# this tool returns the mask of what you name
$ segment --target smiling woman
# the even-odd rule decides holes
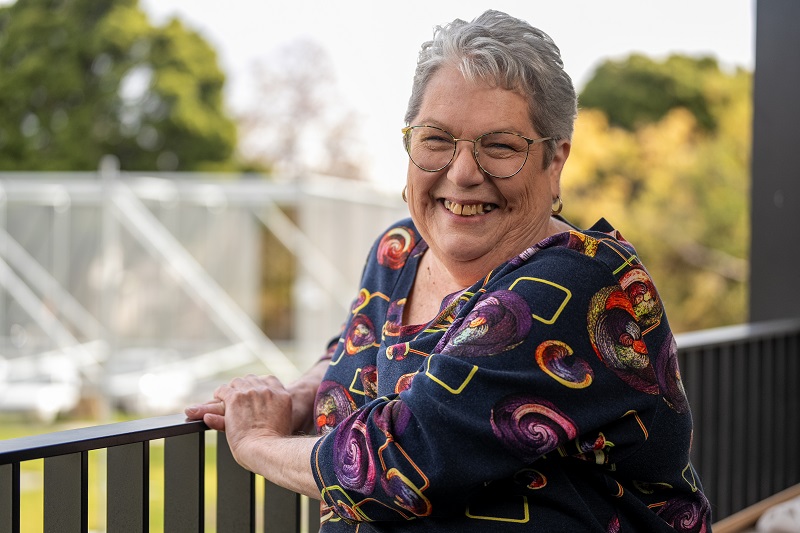
[[[332,338],[325,355],[302,379],[286,387],[273,376],[237,378],[218,388],[210,402],[186,409],[187,415],[225,433],[238,463],[284,487],[322,500],[322,532],[377,531],[541,532],[562,531],[633,532],[708,531],[711,509],[689,458],[693,424],[677,364],[677,348],[654,283],[630,243],[603,219],[584,231],[561,217],[561,174],[571,152],[577,97],[552,38],[524,21],[498,11],[487,11],[469,23],[459,19],[438,28],[421,49],[403,131],[408,156],[406,197],[411,216],[384,230],[367,258],[360,289],[340,334]],[[313,426],[317,435],[297,437]]]

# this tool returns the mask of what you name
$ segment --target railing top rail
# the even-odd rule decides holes
[[[713,346],[772,337],[800,333],[800,318],[791,318],[722,327],[692,332],[688,332],[676,335],[676,342],[679,349],[688,349],[706,346]]]
[[[139,442],[205,431],[208,427],[201,421],[187,421],[184,415],[177,414],[68,430],[0,441],[0,465],[98,449]]]

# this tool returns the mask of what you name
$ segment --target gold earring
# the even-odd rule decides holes
[[[406,193],[407,189],[407,185],[405,185],[402,191],[401,196],[404,202],[407,203],[407,198]]]
[[[559,194],[553,202],[553,206],[558,206],[556,207],[551,207],[551,215],[554,216],[560,214],[563,208],[563,202]]]

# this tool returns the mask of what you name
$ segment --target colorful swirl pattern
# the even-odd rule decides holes
[[[412,482],[396,469],[392,468],[387,471],[385,476],[382,480],[382,485],[385,491],[394,499],[394,503],[400,507],[405,509],[417,516],[427,516],[431,514],[432,508],[430,501],[415,487]]]
[[[626,383],[637,390],[651,394],[658,394],[659,390],[654,370],[651,364],[647,349],[631,303],[626,294],[619,287],[611,286],[601,290],[591,299],[588,317],[588,332],[594,349],[601,361]]]
[[[317,434],[324,435],[330,433],[333,428],[343,420],[352,414],[356,409],[356,405],[349,393],[342,385],[332,381],[323,381],[319,387],[315,405],[315,414]]]
[[[531,313],[527,303],[520,295],[511,291],[496,291],[483,296],[473,309],[465,318],[456,320],[434,349],[436,352],[464,357],[485,356],[495,355],[513,348],[525,339],[532,325]]]
[[[649,274],[642,267],[633,267],[620,278],[620,284],[632,303],[634,311],[641,328],[645,333],[659,324],[663,313],[663,307],[657,290]]]
[[[374,365],[368,365],[361,369],[360,378],[363,390],[366,396],[372,399],[377,398],[378,385],[377,380],[378,382],[377,367]]]
[[[684,497],[680,497],[668,500],[658,511],[659,516],[679,533],[706,533],[710,531],[710,527],[708,523],[710,516],[710,506],[708,500],[699,492],[694,492],[694,498]]]
[[[376,336],[374,326],[372,322],[368,316],[361,314],[357,314],[351,321],[345,336],[345,350],[348,355],[353,355],[376,345]]]
[[[689,413],[689,404],[682,381],[678,365],[677,348],[673,335],[670,332],[659,352],[656,373],[658,379],[658,383],[666,402],[672,409],[681,414]]]
[[[415,233],[405,227],[395,227],[387,232],[381,239],[377,248],[377,260],[380,265],[395,270],[402,268],[415,244]]]
[[[369,415],[369,411],[361,411],[345,420],[337,429],[334,442],[334,470],[341,486],[347,490],[355,490],[365,495],[373,493],[376,480],[375,462],[372,456],[372,450],[366,424],[366,419]]]
[[[540,344],[536,350],[536,361],[540,368],[551,377],[564,386],[577,389],[588,387],[592,382],[594,373],[588,362],[581,358],[572,357],[573,351],[566,343],[555,340],[549,340]]]
[[[399,336],[401,330],[404,307],[407,298],[402,298],[391,303],[386,314],[386,320],[383,326],[382,331],[383,337],[394,337]]]
[[[492,410],[491,423],[495,436],[518,457],[528,462],[532,462],[539,457],[553,450],[561,444],[575,438],[579,433],[575,423],[548,401],[538,398],[520,395],[510,395],[497,403]]]

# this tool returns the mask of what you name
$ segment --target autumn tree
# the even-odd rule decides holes
[[[235,125],[223,108],[222,91],[225,78],[218,65],[215,52],[203,38],[174,19],[161,28],[152,26],[136,0],[24,0],[0,9],[0,157],[0,170],[95,170],[103,154],[117,155],[123,170],[197,170],[229,167],[236,141]]]
[[[750,74],[740,69],[728,74],[716,68],[713,75],[707,72],[697,99],[706,102],[700,112],[675,100],[656,116],[640,115],[623,127],[615,125],[609,116],[615,110],[605,108],[588,108],[581,93],[582,108],[577,121],[572,152],[562,181],[566,215],[583,227],[588,226],[603,215],[634,244],[657,283],[676,331],[694,330],[746,321],[747,261],[749,250],[749,229],[748,206],[751,101]],[[686,68],[689,72],[708,68],[708,60],[682,57],[680,64],[697,62],[696,69]],[[620,88],[631,74],[622,69],[617,84]],[[642,95],[631,95],[633,101],[642,100]],[[679,83],[690,85],[688,79]]]

